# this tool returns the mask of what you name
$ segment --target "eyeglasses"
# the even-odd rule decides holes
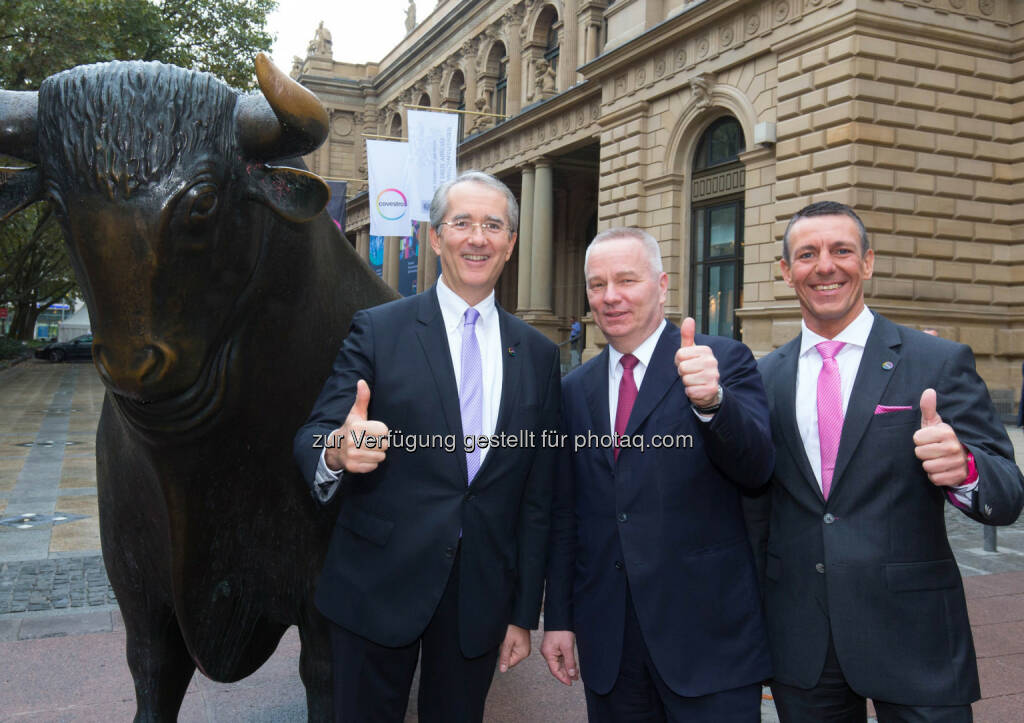
[[[445,221],[440,224],[449,227],[453,231],[461,235],[467,235],[471,234],[474,228],[479,228],[484,235],[490,237],[499,237],[507,231],[505,224],[495,221],[473,222],[463,219],[453,221]]]

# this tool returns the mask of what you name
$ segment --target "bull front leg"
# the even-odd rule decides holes
[[[196,667],[189,654],[175,617],[169,608],[165,607],[157,611],[127,610],[122,602],[122,614],[125,620],[127,661],[134,681],[137,702],[136,723],[147,723],[161,721],[175,721],[183,699]]]
[[[333,684],[331,658],[329,623],[315,608],[310,594],[298,626],[301,644],[300,661],[300,676],[305,688],[307,701],[308,721],[314,723],[333,721]]]

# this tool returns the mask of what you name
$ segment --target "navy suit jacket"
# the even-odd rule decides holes
[[[362,377],[372,390],[368,418],[384,422],[392,432],[456,442],[454,451],[435,444],[411,451],[407,445],[389,448],[385,461],[372,473],[343,475],[340,509],[315,597],[318,609],[335,623],[378,644],[395,647],[413,643],[424,631],[446,586],[461,535],[459,610],[461,652],[470,657],[481,655],[500,643],[510,622],[525,628],[537,628],[542,595],[549,525],[554,449],[541,447],[541,430],[557,430],[559,407],[559,359],[556,345],[520,320],[498,308],[503,364],[502,392],[495,434],[534,433],[533,445],[491,447],[473,483],[468,487],[458,392],[436,290],[358,312],[309,419],[295,436],[294,455],[308,483],[312,486],[321,452],[317,435],[327,435],[342,424],[354,400],[356,382]]]
[[[771,474],[773,457],[765,395],[752,355],[746,346],[730,339],[698,335],[695,343],[709,345],[718,358],[724,402],[710,423],[702,423],[693,412],[673,361],[680,340],[678,327],[669,323],[660,337],[640,387],[625,434],[642,437],[647,449],[622,448],[616,461],[609,446],[587,446],[572,455],[575,435],[609,435],[608,349],[563,379],[563,417],[568,446],[560,459],[553,506],[552,543],[545,611],[545,629],[575,631],[584,683],[601,695],[611,689],[618,674],[622,650],[627,580],[644,639],[661,678],[679,695],[697,696],[754,683],[771,675],[754,563],[743,521],[739,488],[762,486]],[[657,435],[690,435],[692,446],[654,447]]]
[[[792,686],[812,688],[821,675],[830,630],[841,667],[850,687],[863,696],[903,705],[964,705],[979,697],[977,667],[960,574],[946,535],[944,513],[947,498],[943,489],[932,485],[915,455],[913,436],[921,424],[919,401],[924,388],[937,391],[937,412],[974,456],[981,479],[968,516],[988,524],[1010,524],[1017,518],[1024,500],[1024,484],[1008,440],[968,347],[895,324],[876,314],[855,381],[844,422],[830,495],[826,503],[807,459],[795,419],[795,384],[800,343],[799,337],[759,361],[770,403],[777,462],[771,486],[748,506],[751,530],[765,576],[765,605],[776,680]],[[910,407],[902,411],[876,413],[877,405]]]

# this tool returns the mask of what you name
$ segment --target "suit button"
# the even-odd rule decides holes
[[[618,514],[617,518],[620,523],[624,523],[628,521],[628,517],[627,513],[622,512]]]
[[[620,570],[624,569],[624,563],[621,561],[616,560],[614,564],[615,569]]]
[[[825,567],[823,563],[817,563],[815,566],[816,571],[819,573],[824,574],[825,572]]]
[[[451,547],[446,548],[445,553],[445,557],[448,558],[453,558],[455,554],[456,550],[455,547]]]
[[[835,517],[830,513],[826,513],[823,519],[825,524],[831,524],[835,521]]]
[[[475,497],[474,493],[470,492],[468,492],[465,496],[465,500],[468,501],[472,501]]]

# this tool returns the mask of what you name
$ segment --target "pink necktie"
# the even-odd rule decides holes
[[[638,394],[638,390],[634,380],[633,371],[639,361],[633,354],[627,354],[622,356],[620,361],[623,368],[623,372],[618,391],[618,400],[616,410],[615,429],[616,441],[620,435],[624,435],[630,414]],[[619,454],[618,444],[616,443],[614,454],[616,461]]]
[[[840,373],[835,357],[844,346],[844,342],[827,341],[816,344],[816,348],[824,361],[817,382],[817,407],[821,465],[821,479],[823,496],[827,500],[831,488],[843,423],[842,390]]]

